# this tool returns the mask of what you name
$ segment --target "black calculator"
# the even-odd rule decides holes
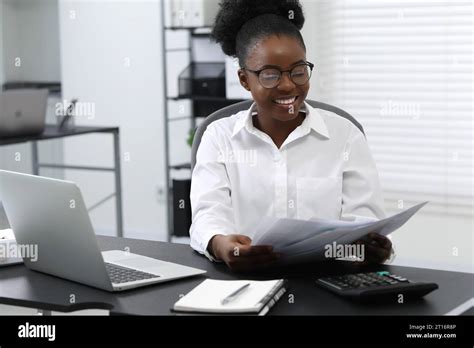
[[[361,273],[327,277],[317,279],[316,283],[320,286],[338,295],[351,299],[363,302],[377,301],[381,300],[402,302],[423,296],[437,289],[438,285],[434,283],[422,282],[413,282],[401,276],[396,275],[386,271],[378,271],[380,272]]]

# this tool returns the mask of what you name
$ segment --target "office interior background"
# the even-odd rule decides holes
[[[426,200],[431,202],[392,236],[397,255],[394,264],[468,272],[473,271],[473,116],[472,111],[473,23],[473,1],[441,1],[301,0],[307,19],[302,33],[307,46],[307,58],[316,65],[308,98],[332,104],[346,110],[363,125],[378,168],[388,215]],[[238,83],[236,61],[224,56],[217,45],[209,40],[209,27],[217,10],[218,0],[143,0],[117,1],[91,0],[0,0],[0,83],[5,89],[17,85],[52,84],[48,105],[47,123],[56,125],[61,119],[57,111],[75,98],[78,102],[73,122],[77,125],[120,127],[120,147],[124,237],[153,240],[169,240],[186,243],[186,236],[174,236],[173,188],[185,191],[190,178],[190,132],[208,114],[195,114],[197,98],[187,94],[182,99],[182,84],[187,82],[190,64],[206,63],[225,80],[225,94],[201,99],[201,111],[251,97]],[[40,175],[74,181],[81,187],[87,206],[95,206],[90,215],[97,234],[117,235],[113,173],[72,169],[42,168]],[[113,145],[111,136],[95,134],[39,142],[39,155],[42,163],[111,167],[113,163]],[[0,146],[0,169],[32,173],[31,143]],[[9,227],[4,215],[0,220],[0,229]]]

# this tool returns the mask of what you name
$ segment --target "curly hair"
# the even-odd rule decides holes
[[[238,58],[241,66],[245,66],[245,61],[248,56],[250,48],[258,41],[273,35],[286,35],[297,38],[306,51],[306,47],[300,31],[304,24],[305,20],[302,8],[298,0],[222,0],[219,5],[220,6],[211,35],[212,39],[219,44],[226,55]]]

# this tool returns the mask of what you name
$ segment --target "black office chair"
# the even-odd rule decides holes
[[[203,135],[208,126],[213,122],[222,118],[228,117],[241,111],[249,109],[253,102],[253,100],[248,100],[237,103],[218,110],[207,117],[197,129],[195,133],[192,146],[191,161],[191,171],[193,171],[196,161],[196,156]],[[316,108],[333,112],[338,115],[349,120],[365,134],[362,125],[353,117],[350,114],[343,110],[334,106],[320,102],[311,100],[306,100],[307,103],[313,107]]]

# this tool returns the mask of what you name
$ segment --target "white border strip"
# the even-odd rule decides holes
[[[459,315],[472,307],[474,307],[474,298],[471,298],[457,307],[453,309],[449,312],[444,315]]]

